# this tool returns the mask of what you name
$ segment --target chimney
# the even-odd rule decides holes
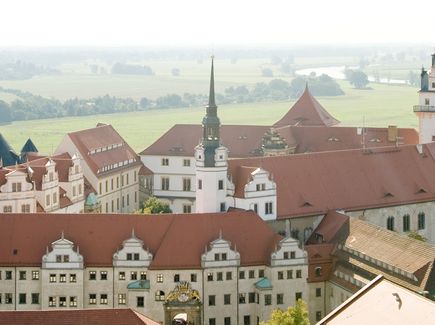
[[[397,126],[391,125],[389,125],[388,128],[388,142],[395,142],[397,138],[398,134],[398,131]]]

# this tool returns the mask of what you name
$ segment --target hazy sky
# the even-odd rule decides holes
[[[433,14],[434,0],[398,1],[376,0],[265,0],[261,1],[255,0],[157,0],[7,0],[1,2],[0,35],[0,46],[123,46],[188,45],[214,46],[228,44],[274,44],[289,45],[293,44],[368,43],[423,43],[435,45],[435,20]]]

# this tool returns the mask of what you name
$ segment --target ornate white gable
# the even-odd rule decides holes
[[[74,251],[74,243],[64,238],[63,232],[61,238],[51,244],[52,248],[51,252],[47,248],[47,252],[42,258],[42,268],[49,269],[83,269],[83,256],[79,254],[79,250],[77,247],[77,252]]]
[[[279,246],[271,255],[271,266],[282,266],[306,264],[308,263],[307,256],[307,252],[299,247],[299,241],[289,236],[280,241]]]
[[[153,259],[153,255],[147,250],[143,249],[143,241],[136,237],[133,229],[131,238],[125,240],[122,244],[122,249],[113,254],[113,266],[136,267],[148,267]]]
[[[222,238],[222,234],[220,234],[219,238],[215,240],[210,243],[210,249],[205,251],[205,252],[201,257],[201,264],[203,268],[217,267],[234,266],[240,266],[240,254],[235,250],[237,249],[232,250],[230,242]]]

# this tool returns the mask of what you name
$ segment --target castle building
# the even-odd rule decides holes
[[[418,133],[413,129],[399,128],[392,126],[381,128],[336,127],[339,121],[329,114],[311,94],[307,87],[301,96],[287,113],[278,121],[270,126],[246,125],[221,125],[218,115],[214,95],[214,69],[212,68],[209,99],[202,125],[175,125],[151,145],[140,153],[142,162],[147,168],[147,176],[143,192],[167,201],[174,212],[181,213],[210,211],[211,207],[197,206],[197,194],[209,205],[213,197],[213,211],[224,210],[232,206],[255,210],[266,219],[276,219],[276,200],[268,201],[266,196],[275,191],[273,172],[265,170],[259,166],[241,169],[241,174],[235,173],[225,176],[226,165],[234,159],[243,158],[255,158],[306,153],[347,150],[352,149],[368,149],[382,147],[399,147],[403,145],[418,143]],[[217,188],[219,192],[204,190],[198,194],[199,181],[196,176],[198,172],[210,182],[211,189]],[[234,194],[234,187],[231,183],[237,180],[254,187],[246,191],[246,197],[241,197],[241,192]],[[268,182],[252,180],[261,176],[264,180],[267,174]],[[256,190],[257,182],[261,189],[268,190],[261,193]],[[264,209],[266,202],[271,209]],[[259,167],[259,171],[253,175],[251,174]],[[257,200],[267,194],[261,202]],[[249,197],[252,194],[258,202]],[[219,180],[223,186],[219,188]]]
[[[435,115],[435,52],[432,55],[432,62],[431,69],[427,72],[423,67],[421,74],[421,88],[419,92],[419,104],[414,107],[414,111],[418,117],[419,123],[419,143],[427,143],[435,141],[435,124],[434,119]]]
[[[70,133],[66,135],[56,150],[59,154],[66,152],[72,155],[79,152],[84,175],[88,181],[91,188],[95,189],[97,195],[92,197],[87,198],[86,210],[90,212],[95,211],[106,213],[118,212],[123,213],[133,212],[139,208],[139,172],[142,165],[139,157],[134,151],[116,131],[111,125],[99,124],[94,128],[88,129]]]
[[[252,211],[235,211],[223,213],[153,215],[115,214],[6,214],[0,220],[0,310],[58,310],[130,308],[159,322],[169,325],[176,316],[184,313],[191,324],[254,324],[268,319],[273,309],[294,305],[297,299],[309,300],[307,253],[300,246],[298,241],[290,237],[279,236],[260,218]]]
[[[84,211],[85,193],[86,195],[85,182],[79,157],[75,155],[71,156],[66,153],[50,157],[40,156],[26,152],[26,158],[27,162],[23,164],[6,167],[0,167],[0,213],[33,213],[37,212],[80,213]]]

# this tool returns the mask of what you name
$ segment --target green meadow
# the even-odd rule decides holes
[[[9,125],[0,126],[0,131],[10,143],[15,150],[19,150],[27,138],[31,138],[42,153],[50,153],[55,150],[60,141],[67,132],[93,127],[99,122],[112,124],[131,146],[139,152],[148,146],[170,128],[173,124],[190,123],[200,123],[205,111],[203,107],[183,108],[103,115],[64,118],[15,122]],[[418,102],[417,89],[409,86],[396,86],[380,84],[370,84],[372,90],[358,90],[351,88],[347,82],[340,81],[342,88],[345,92],[345,96],[331,97],[318,97],[319,102],[335,117],[341,121],[343,126],[375,126],[384,127],[391,125],[416,128],[418,124],[411,107]],[[272,102],[226,105],[221,105],[218,110],[222,124],[248,124],[269,125],[278,120],[291,106],[293,101],[286,102]],[[198,87],[208,87],[207,72],[198,81]],[[215,84],[221,84],[220,80]]]

